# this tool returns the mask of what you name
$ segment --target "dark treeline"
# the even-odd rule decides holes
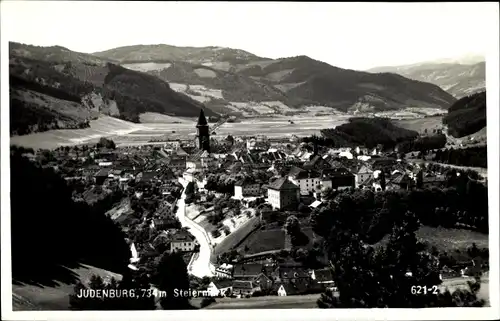
[[[414,131],[398,127],[392,124],[391,119],[381,118],[351,118],[348,123],[340,125],[334,128],[321,130],[322,138],[317,142],[325,146],[333,147],[356,146],[365,146],[369,148],[373,148],[380,144],[387,148],[393,147],[397,144],[404,141],[412,141],[418,137],[418,133]],[[308,142],[315,138],[307,138],[303,141]]]
[[[34,81],[29,81],[16,76],[10,75],[10,86],[17,87],[22,87],[22,88],[34,91],[54,97],[60,99],[74,102],[81,103],[81,97],[73,93],[70,93],[51,86],[44,85]]]
[[[442,134],[435,134],[435,135],[419,137],[412,141],[406,141],[398,144],[398,151],[405,153],[415,151],[425,152],[429,150],[440,149],[446,146],[447,140],[446,135]]]
[[[468,260],[472,257],[488,258],[488,249],[479,249],[472,244],[467,253],[454,253],[440,252],[417,240],[416,232],[421,225],[431,226],[454,227],[458,224],[488,234],[488,219],[487,188],[482,184],[469,180],[467,175],[457,175],[456,171],[452,170],[448,172],[447,188],[418,189],[407,191],[388,191],[375,193],[367,190],[358,190],[340,193],[333,199],[327,201],[325,205],[314,210],[311,217],[314,232],[325,239],[324,250],[328,258],[339,296],[330,291],[323,293],[317,303],[320,308],[410,308],[472,306],[477,307],[484,306],[485,302],[478,298],[481,282],[479,278],[469,284],[469,290],[461,289],[453,292],[445,291],[430,295],[415,294],[413,286],[417,285],[430,287],[441,284],[439,276],[441,267],[445,264],[453,265],[464,256]],[[379,242],[387,235],[389,235],[388,243]]]
[[[75,77],[70,73],[71,63],[66,62],[62,72],[57,71],[54,67],[55,63],[39,60],[15,57],[25,62],[32,67],[29,73],[25,73],[25,68],[23,64],[10,64],[11,85],[13,84],[19,87],[22,87],[62,99],[80,103],[80,98],[87,94],[91,93],[96,88],[93,84],[81,80]],[[44,82],[43,86],[40,81]]]
[[[107,99],[115,100],[120,111],[120,117],[126,120],[134,122],[139,122],[139,113],[150,112],[167,113],[185,116],[197,116],[203,105],[187,96],[178,93],[171,89],[167,83],[151,75],[130,70],[120,66],[109,63],[107,66],[109,70],[104,80],[105,85],[102,90],[103,96]],[[210,110],[206,110],[207,116],[217,115]]]
[[[53,279],[64,278],[64,270],[61,266],[76,266],[78,262],[92,265],[118,273],[122,273],[126,268],[130,254],[129,248],[125,241],[125,236],[117,225],[109,218],[104,215],[104,209],[99,206],[92,207],[82,202],[73,202],[72,197],[72,190],[67,185],[64,179],[60,177],[50,168],[42,168],[21,156],[19,151],[13,150],[11,157],[11,220],[12,242],[12,268],[14,280],[42,283]]]
[[[315,233],[322,236],[326,237],[339,216],[346,215],[346,223],[350,224],[350,230],[356,233],[367,243],[372,244],[377,242],[390,232],[393,225],[398,223],[402,213],[411,210],[424,225],[437,227],[438,226],[453,228],[459,226],[466,226],[471,229],[488,234],[488,202],[487,187],[480,183],[470,180],[464,175],[454,177],[450,175],[449,184],[457,187],[422,189],[406,191],[387,191],[375,193],[367,190],[357,190],[353,193],[347,192],[340,194],[329,205],[313,212]]]
[[[53,129],[80,129],[89,127],[90,125],[88,120],[82,121],[77,121],[48,109],[43,109],[32,103],[24,102],[15,98],[10,98],[10,112],[9,116],[10,124],[10,135],[24,135],[32,133],[34,131],[41,132]],[[63,128],[60,125],[61,121],[63,124]]]
[[[416,293],[415,285],[424,286],[431,288],[442,283],[439,277],[439,258],[425,249],[425,245],[419,242],[415,234],[420,225],[418,218],[411,212],[399,212],[399,222],[393,226],[387,246],[374,249],[364,243],[357,232],[356,225],[346,210],[336,217],[336,221],[327,232],[326,251],[331,264],[332,273],[339,295],[335,295],[332,291],[325,291],[318,300],[318,307],[323,308],[414,308],[437,307],[480,307],[485,305],[485,301],[477,297],[481,286],[480,279],[476,278],[476,282],[469,282],[469,290],[458,289],[452,293],[448,291],[433,293]]]
[[[454,165],[461,166],[478,167],[487,168],[487,146],[481,146],[479,147],[473,147],[461,149],[453,149],[439,150],[436,152],[434,160],[438,162]]]
[[[485,91],[462,98],[454,103],[448,110],[448,114],[443,119],[443,123],[447,125],[450,134],[455,137],[463,137],[474,133],[480,130],[486,126],[486,93]]]

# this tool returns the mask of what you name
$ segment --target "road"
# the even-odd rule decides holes
[[[188,227],[190,232],[196,239],[200,245],[200,250],[197,258],[195,258],[188,268],[190,269],[189,273],[197,277],[201,277],[208,276],[210,277],[214,275],[215,267],[210,261],[211,251],[211,247],[205,231],[197,224],[186,217],[185,212],[185,195],[184,190],[181,196],[177,203],[177,211],[176,215],[180,222],[183,227]]]

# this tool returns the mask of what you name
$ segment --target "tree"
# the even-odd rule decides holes
[[[385,191],[386,189],[386,183],[385,172],[383,171],[381,171],[379,175],[380,175],[380,183],[382,191]]]
[[[300,203],[298,207],[298,211],[302,213],[306,214],[310,212],[310,208],[304,204],[302,203]]]
[[[104,137],[102,137],[97,144],[97,147],[100,148],[115,149],[116,147],[115,142],[111,140]]]
[[[165,252],[161,257],[157,272],[153,280],[154,283],[160,291],[165,291],[166,295],[160,299],[160,303],[163,309],[174,310],[188,309],[191,308],[189,301],[189,297],[183,296],[179,296],[178,293],[189,289],[190,282],[187,270],[187,266],[180,253],[173,253]]]
[[[298,219],[295,215],[291,215],[289,216],[288,216],[285,223],[284,228],[287,234],[291,235],[298,234],[300,231],[300,223]]]
[[[45,285],[58,281],[73,283],[77,281],[68,268],[76,267],[80,262],[121,274],[126,270],[130,255],[130,249],[125,240],[125,236],[120,227],[103,213],[110,208],[104,208],[106,204],[90,206],[83,202],[74,202],[72,195],[73,191],[63,178],[51,168],[44,168],[13,151],[11,155],[11,191],[10,195],[11,207],[11,232],[12,270],[13,278],[18,281],[29,280]],[[33,269],[39,262],[44,262],[43,266]],[[93,232],[92,237],[88,237],[89,230]]]
[[[407,212],[399,223],[395,225],[387,247],[376,250],[370,247],[366,247],[357,235],[334,226],[329,237],[328,255],[334,271],[334,280],[338,288],[339,296],[335,296],[331,293],[325,293],[318,301],[318,307],[325,308],[413,308],[455,306],[480,306],[485,303],[477,298],[477,287],[481,286],[476,283],[464,294],[452,294],[448,291],[437,295],[416,295],[411,288],[416,285],[431,287],[441,284],[439,276],[439,262],[438,258],[428,253],[423,245],[418,242],[415,233],[420,223],[413,213]],[[463,299],[462,303],[452,297],[458,296]]]
[[[186,187],[185,193],[188,197],[189,196],[193,195],[195,191],[195,187],[194,182],[189,182]]]
[[[416,182],[416,187],[419,189],[423,188],[423,170],[421,170],[417,173]]]

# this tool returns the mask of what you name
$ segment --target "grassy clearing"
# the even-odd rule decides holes
[[[216,299],[216,303],[206,308],[209,309],[293,309],[299,309],[318,308],[316,303],[321,294],[311,294],[309,295],[285,296],[280,297],[276,296],[255,297],[238,299],[232,298],[226,298]]]
[[[215,247],[214,253],[212,257],[213,262],[217,256],[225,252],[229,251],[248,236],[254,229],[256,223],[260,220],[256,217],[253,217],[238,229],[230,234],[220,243]]]
[[[433,116],[435,117],[430,117],[414,119],[396,120],[393,121],[395,125],[407,129],[416,131],[423,134],[426,128],[428,133],[432,133],[434,129],[443,129],[442,120],[443,116]]]
[[[454,229],[438,227],[438,228],[423,226],[416,233],[417,237],[420,241],[428,243],[431,246],[435,246],[440,251],[446,251],[465,250],[475,242],[478,248],[488,248],[488,235],[472,231],[460,229]],[[386,235],[382,240],[375,244],[375,246],[385,245],[389,240],[389,235]]]
[[[269,230],[258,230],[251,234],[238,248],[240,250],[246,254],[253,254],[262,252],[266,251],[279,250],[284,248],[285,244],[285,232],[281,229],[273,229]],[[244,251],[245,247],[249,247],[249,251]]]
[[[50,310],[69,310],[69,295],[73,293],[73,288],[77,281],[87,282],[93,274],[100,275],[103,279],[113,277],[120,281],[123,276],[99,268],[82,264],[78,268],[70,269],[71,273],[75,275],[75,282],[69,283],[65,283],[58,280],[53,280],[55,286],[48,286],[25,284],[12,284],[13,311]]]

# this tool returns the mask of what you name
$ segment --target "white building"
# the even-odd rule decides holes
[[[216,268],[215,271],[215,276],[219,278],[230,278],[232,277],[233,265],[224,263],[223,264]]]
[[[210,283],[207,289],[208,292],[210,296],[215,296],[213,297],[220,296],[225,296],[229,294],[231,292],[232,288],[232,281],[230,280],[215,280]]]
[[[289,173],[288,178],[291,182],[299,187],[301,195],[307,195],[316,190],[316,188],[321,186],[321,179],[319,173],[312,171],[307,171],[297,167],[293,167]]]
[[[181,230],[180,231],[173,235],[171,241],[170,246],[171,244],[170,250],[172,251],[189,252],[194,250],[196,244],[195,240],[187,231]]]
[[[272,207],[277,209],[294,208],[298,205],[300,198],[300,188],[296,185],[289,181],[286,177],[282,177],[277,179],[272,183],[268,185],[268,201],[272,206]]]

